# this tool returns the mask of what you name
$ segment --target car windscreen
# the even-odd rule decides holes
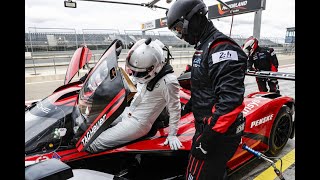
[[[90,75],[89,73],[88,79],[85,82],[82,89],[79,94],[78,105],[80,111],[83,116],[86,117],[90,115],[92,116],[92,113],[100,113],[107,103],[107,102],[103,101],[100,103],[96,101],[100,101],[96,99],[93,99],[97,97],[97,94],[101,94],[104,88],[98,86],[109,86],[115,88],[113,89],[117,89],[118,88],[114,86],[118,86],[120,85],[115,83],[109,82],[104,82],[112,77],[108,78],[113,71],[115,66],[111,63],[111,64],[108,62],[116,62],[116,58],[114,46],[112,46],[109,50],[105,52],[105,53],[92,71]],[[93,105],[94,104],[97,106],[93,107]],[[87,122],[90,123],[92,122]]]

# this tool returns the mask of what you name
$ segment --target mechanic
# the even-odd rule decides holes
[[[257,38],[250,36],[245,42],[243,45],[243,49],[247,54],[249,58],[248,59],[247,70],[250,71],[269,71],[278,72],[278,60],[275,52],[273,48],[259,46]],[[259,91],[264,92],[268,92],[267,83],[269,87],[269,92],[275,92],[279,94],[280,94],[278,82],[278,80],[274,78],[266,78],[256,77],[256,81],[258,86]]]
[[[247,56],[238,44],[232,39],[220,32],[206,16],[208,11],[206,6],[202,0],[176,0],[167,12],[167,24],[169,29],[176,34],[176,36],[195,46],[195,52],[192,59],[191,80],[191,98],[186,105],[182,114],[192,111],[195,119],[195,132],[191,149],[189,156],[189,162],[186,172],[186,179],[219,180],[227,178],[227,162],[231,159],[239,145],[244,127],[244,119],[241,111],[244,109],[244,96],[245,88],[244,83],[247,61]]]
[[[165,54],[164,45],[161,41],[157,40],[152,41],[150,37],[147,39],[142,39],[136,42],[129,51],[126,60],[126,65],[131,71],[137,86],[137,92],[129,106],[125,108],[124,112],[111,124],[112,126],[100,134],[86,150],[92,153],[96,153],[120,145],[130,142],[146,135],[150,131],[153,124],[165,107],[167,108],[169,115],[169,132],[164,144],[170,146],[171,150],[177,150],[183,146],[177,136],[178,122],[181,116],[181,108],[179,92],[180,86],[171,65],[167,63]]]

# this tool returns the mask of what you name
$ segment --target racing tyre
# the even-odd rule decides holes
[[[290,108],[287,106],[283,106],[279,111],[274,121],[270,136],[269,143],[269,149],[267,152],[268,155],[274,156],[278,154],[284,147],[286,145],[291,133],[293,126],[292,117],[290,114]]]

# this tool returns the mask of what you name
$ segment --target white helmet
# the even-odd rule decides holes
[[[151,41],[151,37],[147,39],[142,39],[136,42],[129,51],[126,60],[126,65],[132,72],[132,76],[134,76],[137,82],[142,83],[147,83],[152,79],[159,73],[166,63],[164,49],[163,51],[164,45],[162,42],[157,39],[153,41]]]

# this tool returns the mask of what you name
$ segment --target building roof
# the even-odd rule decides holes
[[[295,27],[290,27],[286,29],[288,30],[286,31],[295,31]]]

